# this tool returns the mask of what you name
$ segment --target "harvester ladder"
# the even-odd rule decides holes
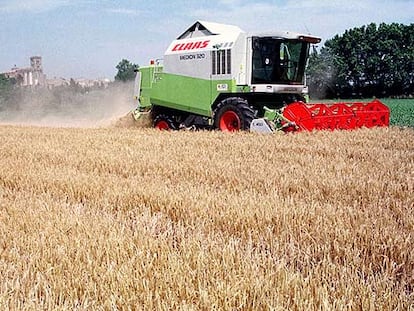
[[[155,62],[154,67],[152,79],[152,83],[156,83],[157,82],[161,79],[161,75],[163,71],[163,67],[161,63],[162,61],[162,59],[157,59]]]

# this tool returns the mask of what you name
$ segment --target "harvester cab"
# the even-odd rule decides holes
[[[320,38],[314,36],[285,31],[266,33],[246,33],[236,26],[198,21],[191,26],[174,40],[167,49],[162,60],[152,61],[149,66],[140,68],[136,78],[135,94],[138,104],[135,114],[136,118],[143,112],[149,112],[153,120],[153,126],[162,129],[197,128],[212,128],[224,131],[247,130],[262,132],[271,132],[278,128],[287,131],[340,128],[351,128],[370,125],[388,125],[389,112],[387,107],[377,101],[370,103],[369,107],[362,103],[326,105],[321,103],[316,106],[306,103],[307,87],[305,81],[305,72],[310,46],[320,42]]]

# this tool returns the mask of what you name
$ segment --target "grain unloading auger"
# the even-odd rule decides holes
[[[161,129],[183,129],[195,128],[218,129],[224,131],[249,130],[259,132],[271,132],[275,130],[291,131],[325,129],[352,129],[362,127],[389,126],[389,109],[377,100],[367,103],[306,104],[307,88],[305,81],[305,69],[311,44],[319,43],[321,39],[314,36],[289,32],[255,33],[247,33],[235,26],[198,21],[189,28],[170,44],[162,60],[151,61],[150,66],[140,68],[136,75],[135,96],[139,104],[133,115],[137,118],[144,113],[150,113],[154,127]]]

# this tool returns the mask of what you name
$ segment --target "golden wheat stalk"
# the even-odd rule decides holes
[[[0,131],[0,291],[0,308],[12,310],[65,309],[186,309],[340,310],[406,310],[413,306],[414,233],[414,166],[413,131],[394,128],[336,132],[303,133],[296,135],[258,135],[250,133],[227,134],[218,132],[161,132],[150,129],[60,129],[1,126]]]

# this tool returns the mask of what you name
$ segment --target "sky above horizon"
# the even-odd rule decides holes
[[[258,31],[287,30],[317,35],[326,40],[343,33],[348,29],[374,23],[398,23],[409,24],[414,23],[414,0],[346,0],[260,0],[256,1],[234,0],[187,0],[165,1],[158,0],[146,1],[123,0],[117,1],[99,0],[0,0],[0,72],[8,71],[15,65],[19,67],[30,67],[29,57],[36,55],[42,56],[44,72],[48,78],[58,77],[71,78],[108,78],[113,79],[117,71],[115,67],[123,57],[142,66],[148,64],[150,59],[161,58],[170,42],[196,21],[200,20],[237,25],[245,31]]]

